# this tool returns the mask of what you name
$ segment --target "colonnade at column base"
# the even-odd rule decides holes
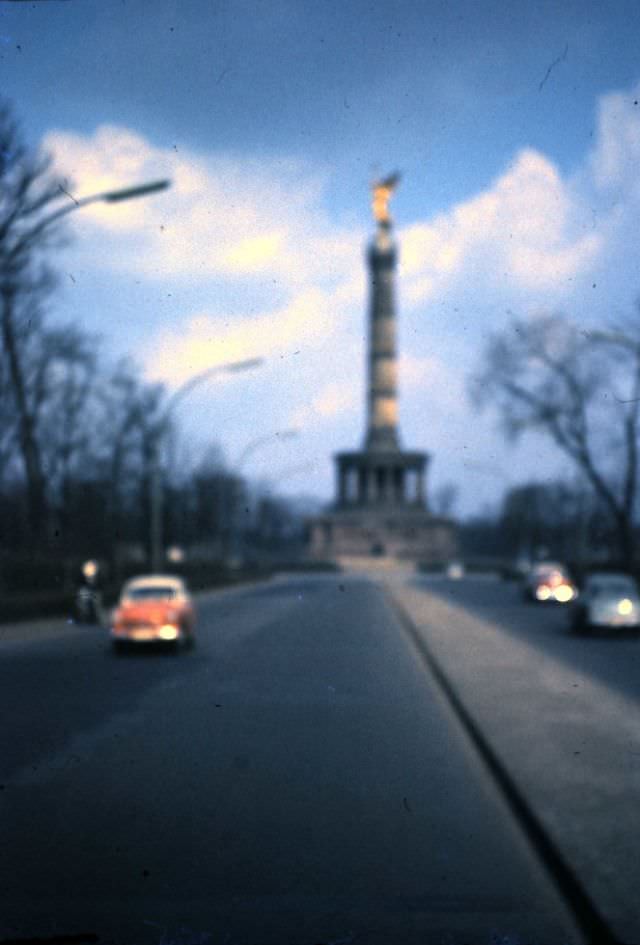
[[[336,508],[342,509],[355,508],[386,508],[391,507],[425,509],[425,473],[429,458],[427,453],[404,451],[397,449],[342,452],[336,456]]]

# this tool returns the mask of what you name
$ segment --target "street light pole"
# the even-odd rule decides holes
[[[78,199],[67,193],[61,185],[47,187],[36,197],[29,198],[28,190],[40,171],[36,170],[35,175],[29,179],[29,173],[9,198],[15,205],[8,210],[0,224],[0,307],[2,342],[7,352],[10,380],[15,393],[22,454],[27,481],[28,523],[31,542],[35,542],[40,535],[45,521],[46,503],[46,487],[41,455],[34,429],[34,422],[25,392],[25,373],[18,354],[18,331],[14,316],[16,301],[20,294],[31,291],[29,282],[23,281],[29,266],[32,253],[40,240],[44,244],[47,231],[52,229],[64,217],[90,204],[102,201],[112,203],[150,194],[167,188],[171,185],[167,179],[124,189],[108,191]],[[70,201],[49,212],[44,212],[64,197]]]
[[[90,205],[100,202],[109,203],[123,202],[127,200],[145,196],[168,189],[171,185],[171,180],[164,179],[136,186],[98,193],[78,199],[71,197],[72,202],[54,211],[41,219],[29,230],[23,233],[12,247],[7,255],[8,261],[14,261],[27,246],[54,223],[71,213]]]
[[[282,440],[295,438],[300,435],[300,430],[293,428],[290,429],[260,436],[254,439],[243,449],[235,463],[235,468],[240,470],[251,454],[262,446],[270,443],[275,440]]]
[[[55,223],[75,211],[97,203],[118,203],[151,195],[168,189],[172,183],[167,178],[138,185],[97,193],[78,199],[70,198],[72,202],[58,209],[41,219],[29,230],[21,235],[9,254],[9,260],[18,259],[20,255],[30,244]],[[152,445],[152,484],[151,536],[152,547],[157,547],[161,541],[161,484],[155,472],[159,464],[158,447],[158,438],[154,435]]]
[[[262,496],[263,501],[268,502],[271,496],[277,501],[277,495],[274,495],[276,485],[287,479],[301,475],[317,467],[317,463],[312,461],[300,464],[295,464],[280,468],[272,473],[271,478],[266,482]],[[300,553],[302,549],[302,532],[298,531],[298,540],[297,553]],[[270,552],[273,556],[273,547]],[[267,538],[271,537],[267,532]],[[282,551],[280,547],[278,554]]]
[[[244,550],[243,545],[243,528],[237,527],[239,500],[239,482],[234,479],[231,484],[231,499],[229,541],[231,558],[242,558]],[[276,440],[280,441],[297,437],[301,432],[297,429],[293,428],[259,436],[249,442],[240,454],[232,468],[239,474],[245,462],[258,449]]]
[[[188,393],[213,376],[224,373],[237,373],[259,367],[263,362],[264,358],[253,358],[240,361],[215,365],[196,374],[183,383],[169,398],[153,432],[151,447],[151,490],[150,535],[151,567],[154,572],[158,572],[164,564],[163,540],[163,488],[160,461],[160,442],[163,430],[176,407]]]

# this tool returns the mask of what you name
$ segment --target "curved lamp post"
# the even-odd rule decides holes
[[[33,224],[24,228],[17,222],[19,216],[16,210],[5,215],[5,219],[0,222],[0,292],[2,296],[2,340],[7,351],[13,384],[20,395],[23,381],[16,349],[16,331],[11,314],[14,299],[18,291],[18,282],[24,267],[28,265],[30,248],[60,219],[88,205],[99,202],[113,203],[147,195],[168,189],[171,181],[164,179],[132,187],[111,190],[77,199],[69,194],[60,186],[59,191],[49,190],[33,201],[29,213],[37,214],[49,205],[66,196],[71,202],[37,218]],[[29,525],[32,537],[38,534],[44,518],[45,500],[45,480],[31,422],[26,419],[27,411],[24,398],[21,394],[18,399],[23,453],[27,476]],[[12,228],[18,229],[16,234],[12,233]]]
[[[108,203],[115,203],[146,196],[168,189],[171,185],[171,181],[167,179],[160,180],[135,186],[102,192],[77,199],[61,190],[61,197],[66,196],[70,198],[71,202],[40,219],[33,227],[22,234],[8,253],[8,259],[16,258],[29,244],[54,223],[69,214],[90,205],[101,202]]]
[[[239,471],[251,454],[261,447],[275,441],[280,441],[294,438],[300,435],[300,431],[295,428],[290,429],[260,436],[252,440],[243,450],[238,457],[234,466]]]
[[[317,468],[317,462],[311,461],[309,462],[289,465],[281,468],[275,471],[270,479],[266,481],[266,485],[262,494],[263,499],[278,498],[274,494],[275,486],[284,480],[298,476],[308,472],[309,470]]]
[[[170,397],[166,403],[160,418],[155,425],[152,440],[151,473],[151,511],[150,534],[151,567],[154,572],[158,572],[164,563],[163,542],[163,492],[160,465],[160,443],[163,429],[176,407],[193,389],[214,376],[224,373],[238,373],[259,367],[263,362],[264,358],[253,358],[240,361],[214,365],[194,375],[181,385]]]
[[[261,448],[275,441],[281,441],[294,438],[300,435],[300,431],[295,428],[259,436],[250,441],[241,452],[236,461],[231,468],[240,474],[242,467],[253,453]],[[232,558],[242,558],[243,552],[243,529],[237,527],[238,493],[238,483],[234,481],[232,488],[231,503],[229,550]]]

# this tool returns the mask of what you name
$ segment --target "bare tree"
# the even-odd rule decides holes
[[[172,422],[164,415],[165,393],[164,385],[147,383],[140,375],[134,363],[124,359],[109,373],[102,376],[98,395],[99,407],[97,424],[101,432],[99,441],[96,445],[97,462],[107,485],[107,498],[105,510],[112,539],[112,549],[115,554],[118,542],[135,540],[145,545],[149,540],[153,479],[156,458],[162,446],[170,437],[173,431]]]
[[[481,370],[472,383],[473,396],[481,406],[489,403],[498,408],[507,436],[517,438],[526,431],[538,431],[549,436],[582,473],[607,511],[621,556],[630,563],[634,552],[634,521],[638,492],[638,438],[640,414],[640,337],[632,328],[625,331],[586,331],[562,316],[552,315],[529,321],[514,321],[507,331],[493,335],[489,340]]]
[[[37,434],[46,480],[49,505],[56,519],[59,533],[65,543],[69,537],[71,495],[74,483],[87,476],[95,475],[96,439],[96,413],[95,394],[98,376],[98,360],[95,338],[70,325],[56,328],[46,328],[42,333],[38,385],[40,400],[37,411]]]
[[[34,305],[39,306],[52,289],[54,280],[44,261],[44,251],[60,238],[56,208],[61,199],[69,200],[64,182],[52,173],[50,158],[30,151],[23,142],[19,129],[7,104],[0,102],[0,325],[7,378],[16,419],[17,442],[24,466],[28,490],[29,521],[32,540],[41,535],[46,513],[46,490],[41,451],[37,435],[37,400],[30,393],[22,341],[34,315]]]

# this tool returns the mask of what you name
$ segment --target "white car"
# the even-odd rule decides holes
[[[459,561],[456,560],[449,563],[446,570],[446,577],[451,580],[459,580],[463,578],[465,574],[464,565]]]
[[[585,581],[584,587],[572,609],[571,620],[571,629],[576,633],[584,633],[593,628],[640,628],[640,597],[636,583],[630,576],[622,573],[603,572],[590,574]]]

